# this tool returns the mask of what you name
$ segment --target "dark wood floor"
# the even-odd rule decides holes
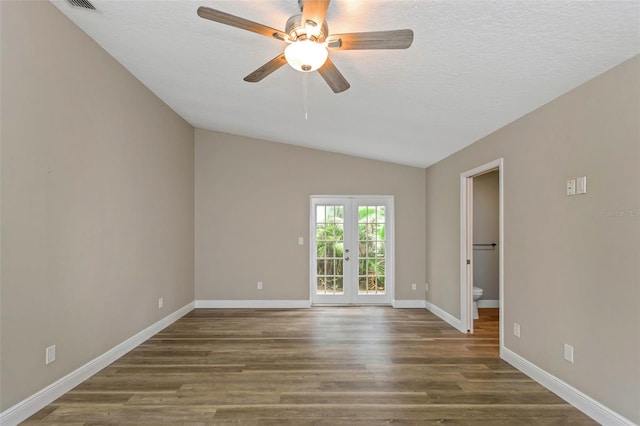
[[[402,425],[448,424],[453,425],[591,425],[595,422],[498,358],[498,309],[481,309],[481,318],[475,324],[476,334],[468,336],[460,333],[424,309],[395,309],[383,307],[322,308],[298,310],[195,310],[27,420],[25,424],[65,424],[88,425],[108,424],[255,425],[380,425],[392,423]]]

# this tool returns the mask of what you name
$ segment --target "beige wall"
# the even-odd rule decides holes
[[[396,266],[396,299],[424,299],[423,284],[415,291],[411,290],[412,283],[424,283],[424,169],[398,165],[196,129],[196,300],[309,300],[309,215],[310,195],[391,195],[395,196]],[[264,282],[264,290],[256,290],[256,281]],[[298,246],[299,236],[304,237],[305,245]]]
[[[1,126],[2,169],[1,276],[1,410],[8,408],[193,300],[193,214],[194,194],[193,171],[193,129],[48,2],[1,2]],[[45,367],[45,346],[57,345],[57,361]],[[164,297],[165,307],[158,310],[158,297]]]
[[[499,243],[499,174],[496,170],[473,178],[473,244],[479,244]],[[497,247],[474,246],[473,255],[473,285],[484,289],[482,300],[499,300],[499,251]]]
[[[640,60],[635,57],[426,170],[427,216],[427,281],[431,284],[428,300],[459,318],[459,174],[500,157],[504,158],[505,342],[506,347],[635,422],[640,422],[640,217]],[[566,197],[566,180],[584,175],[588,178],[588,194]],[[572,365],[563,359],[564,343],[574,346],[575,361]],[[515,338],[511,332],[514,322],[521,323],[521,338]]]

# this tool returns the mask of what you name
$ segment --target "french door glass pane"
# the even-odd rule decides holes
[[[317,205],[316,210],[316,248],[317,276],[316,294],[321,295],[339,295],[344,294],[343,266],[344,244],[344,205]]]
[[[358,294],[385,294],[386,289],[385,284],[385,265],[386,261],[385,254],[386,231],[385,214],[385,206],[358,206]]]

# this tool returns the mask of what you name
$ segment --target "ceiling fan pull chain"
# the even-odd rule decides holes
[[[305,120],[309,119],[308,118],[308,73],[303,73],[303,99],[305,116]]]

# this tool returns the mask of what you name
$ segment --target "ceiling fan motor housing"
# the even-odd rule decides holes
[[[303,23],[302,20],[302,14],[298,14],[290,17],[287,21],[285,28],[285,32],[289,35],[292,41],[310,40],[321,43],[324,42],[329,33],[327,21],[325,19],[319,29],[317,23],[310,21]]]

